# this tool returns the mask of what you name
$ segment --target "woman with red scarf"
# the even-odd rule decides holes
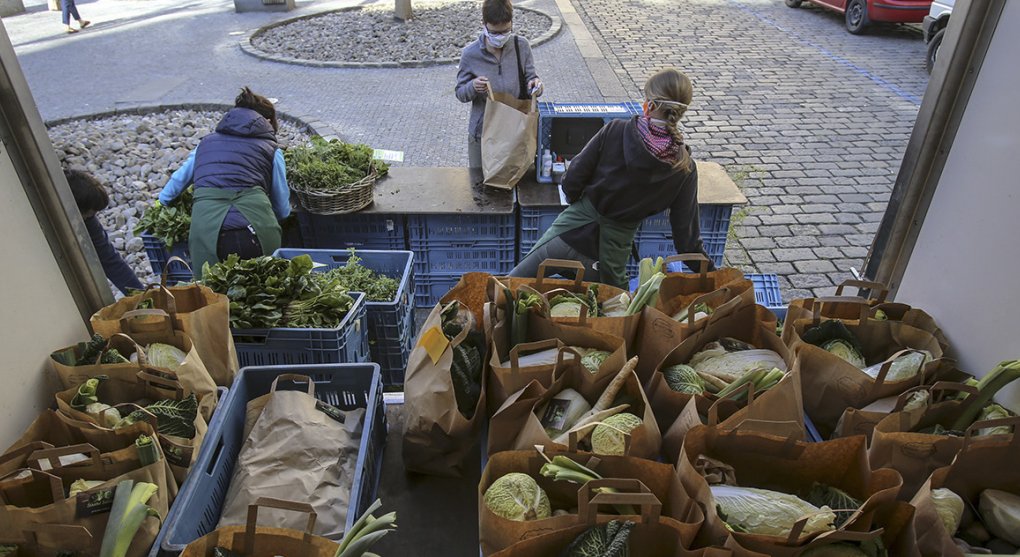
[[[643,219],[669,209],[674,245],[677,253],[704,253],[700,234],[697,195],[697,169],[678,125],[692,98],[692,85],[688,77],[675,69],[666,69],[655,74],[646,83],[643,115],[627,120],[613,120],[601,129],[571,162],[562,182],[564,194],[570,203],[522,262],[511,272],[511,276],[534,277],[542,261],[549,258],[581,261],[585,266],[585,278],[627,289],[626,266],[637,230]]]

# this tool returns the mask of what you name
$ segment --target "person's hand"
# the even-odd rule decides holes
[[[541,96],[544,91],[544,86],[538,77],[530,81],[528,85],[530,95],[533,97]]]
[[[487,77],[483,76],[479,76],[472,81],[474,89],[477,93],[486,93],[488,89],[489,85],[489,81]]]

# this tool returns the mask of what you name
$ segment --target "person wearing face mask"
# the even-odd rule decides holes
[[[460,61],[455,92],[461,102],[472,104],[469,122],[468,147],[470,169],[474,182],[481,182],[481,139],[485,104],[489,87],[495,92],[512,95],[520,99],[526,99],[543,94],[543,85],[535,71],[531,46],[527,39],[513,33],[512,26],[513,8],[511,0],[484,0],[482,6],[483,28],[478,38],[464,48]]]
[[[665,69],[654,74],[646,83],[643,115],[613,120],[605,125],[572,161],[562,181],[563,192],[570,203],[520,264],[511,272],[511,276],[535,277],[540,263],[548,258],[575,260],[585,264],[585,279],[628,289],[626,266],[637,230],[643,219],[669,209],[674,245],[677,253],[705,253],[700,235],[697,168],[678,124],[692,100],[693,88],[688,76],[674,69]]]

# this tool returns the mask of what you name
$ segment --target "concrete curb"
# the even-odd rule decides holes
[[[252,44],[252,40],[268,30],[302,20],[309,19],[333,13],[360,10],[362,6],[348,7],[309,14],[280,21],[261,27],[253,31],[239,41],[239,45],[242,51],[251,56],[265,60],[274,62],[321,68],[370,69],[419,68],[459,63],[459,57],[417,61],[357,62],[325,61],[303,59],[270,53],[259,49]],[[560,17],[539,9],[526,7],[515,7],[515,9],[528,11],[540,14],[552,20],[550,29],[530,43],[533,47],[549,41],[557,35],[562,28],[562,21]]]
[[[61,118],[44,122],[47,128],[81,120],[91,120],[100,119],[123,115],[144,115],[175,110],[216,111],[227,111],[235,106],[221,103],[175,103],[160,105],[127,105],[111,110],[88,114]],[[310,135],[318,135],[328,139],[336,138],[344,140],[333,128],[323,123],[314,117],[299,115],[278,111],[277,118],[289,122],[307,130]]]

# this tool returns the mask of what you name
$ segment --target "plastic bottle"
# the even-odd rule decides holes
[[[549,149],[545,149],[542,156],[541,163],[541,176],[547,178],[551,176],[551,171],[553,162],[553,158]]]

